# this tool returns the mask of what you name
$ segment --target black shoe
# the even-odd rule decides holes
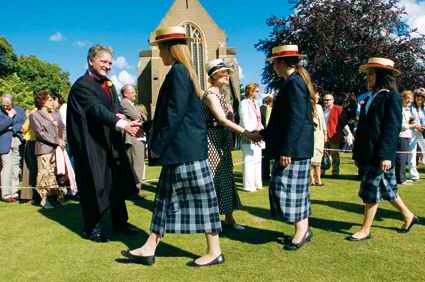
[[[289,244],[291,242],[292,238],[291,236],[286,234],[281,234],[283,235],[276,238],[277,242],[278,242],[283,245]]]
[[[313,236],[313,234],[311,230],[308,230],[305,234],[303,238],[300,242],[296,244],[291,241],[283,247],[285,250],[290,251],[295,251],[299,249],[306,243],[311,241]]]
[[[82,233],[82,237],[85,239],[91,240],[91,241],[100,243],[104,243],[109,242],[111,241],[109,237],[100,230],[102,229],[96,228],[95,228],[91,231],[83,231]]]
[[[140,229],[133,225],[128,223],[125,224],[121,226],[113,228],[114,232],[122,233],[128,235],[132,235],[136,234],[140,232]]]
[[[223,264],[225,260],[224,261],[224,257],[222,254],[220,255],[210,262],[206,264],[202,264],[202,265],[195,262],[195,260],[192,261],[188,263],[188,266],[195,267],[203,267],[216,265],[221,264]]]
[[[124,257],[128,258],[130,262],[138,264],[147,265],[153,265],[155,262],[155,255],[151,256],[140,256],[134,255],[130,253],[130,250],[125,250],[127,251],[122,251],[121,253]]]
[[[419,219],[415,216],[414,217],[412,220],[412,221],[409,226],[405,229],[399,229],[398,232],[402,234],[404,234],[408,233],[413,226],[414,225],[417,223],[419,223]]]
[[[362,241],[372,239],[372,237],[370,234],[364,237],[360,238],[353,237],[353,235],[351,235],[345,238],[348,241]]]

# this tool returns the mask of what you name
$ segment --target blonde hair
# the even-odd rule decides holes
[[[187,45],[187,44],[180,42],[167,42],[168,47],[171,54],[174,58],[177,61],[181,63],[185,66],[189,73],[191,79],[194,85],[196,94],[200,98],[203,94],[197,75],[193,67],[193,66],[189,49]]]
[[[409,90],[405,90],[401,92],[401,97],[404,98],[407,96],[413,99],[413,92]]]
[[[299,64],[299,58],[297,57],[286,57],[278,59],[283,62],[288,66],[294,68],[295,68],[295,72],[300,75],[300,76],[303,80],[307,88],[310,98],[311,104],[312,116],[313,118],[316,113],[316,97],[315,99],[316,92],[311,78],[309,74],[302,65]]]
[[[256,89],[259,89],[259,85],[256,83],[248,83],[250,84],[246,85],[245,90],[245,97],[248,98],[253,94]]]

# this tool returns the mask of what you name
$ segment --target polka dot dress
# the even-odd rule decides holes
[[[231,141],[230,131],[218,124],[209,109],[204,105],[204,109],[207,117],[208,131],[208,158],[214,181],[214,184],[219,204],[220,212],[222,214],[230,213],[236,209],[240,209],[241,203],[236,188],[233,173],[233,166],[230,141]],[[227,117],[228,112],[224,96],[220,94],[217,94],[209,90],[205,95],[216,95],[224,111]]]

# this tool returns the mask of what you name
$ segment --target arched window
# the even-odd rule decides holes
[[[186,34],[193,38],[193,40],[189,46],[192,56],[192,60],[194,68],[198,77],[200,81],[201,87],[204,91],[206,87],[205,84],[205,67],[204,46],[204,42],[201,31],[194,25],[190,23],[186,23],[182,25],[186,28]]]

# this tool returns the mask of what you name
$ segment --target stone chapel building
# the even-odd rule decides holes
[[[190,45],[191,54],[195,70],[199,78],[202,89],[205,90],[208,88],[208,78],[206,70],[206,63],[211,60],[219,58],[223,58],[229,63],[233,65],[235,71],[231,78],[231,84],[227,92],[228,101],[234,106],[240,99],[240,90],[239,67],[236,58],[236,50],[232,48],[227,48],[227,37],[225,32],[218,26],[198,0],[175,0],[175,1],[165,16],[161,21],[157,29],[166,26],[171,26],[180,25],[185,27],[188,34],[194,39]],[[152,116],[154,112],[158,94],[164,78],[168,71],[169,67],[164,66],[160,57],[158,47],[151,46],[149,50],[141,50],[139,54],[139,75],[138,80],[139,102],[145,106],[150,116]],[[155,34],[155,29],[150,35],[149,41],[153,41]]]

